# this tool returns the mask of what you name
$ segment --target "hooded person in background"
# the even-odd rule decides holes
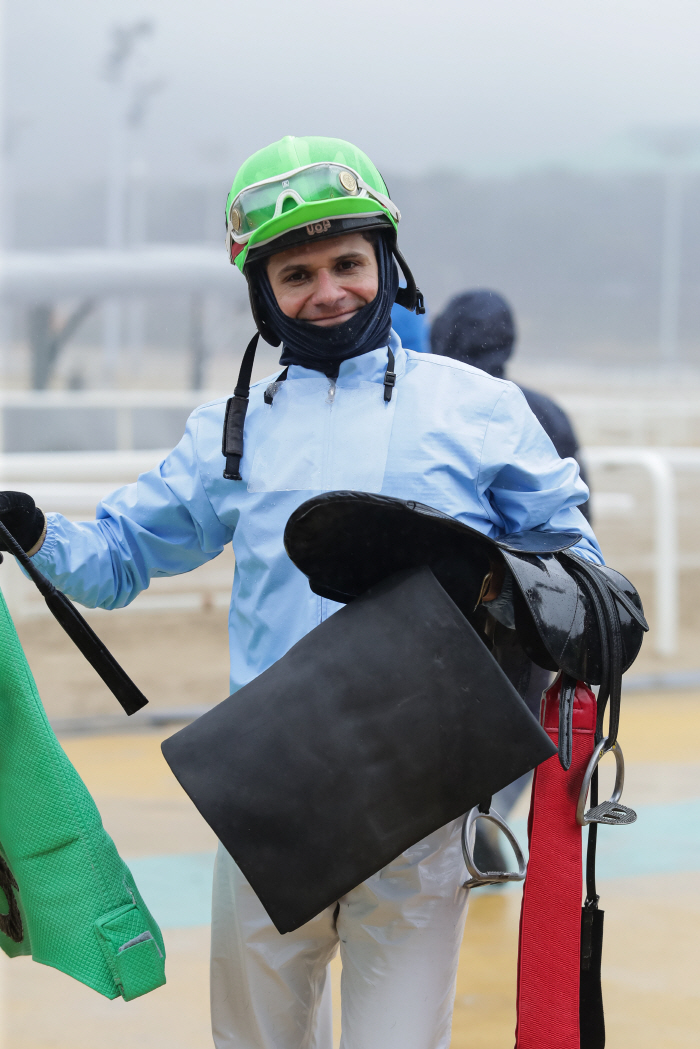
[[[477,289],[455,295],[433,322],[430,333],[431,353],[449,357],[480,369],[497,378],[506,379],[505,367],[513,352],[516,336],[514,317],[506,300],[497,292],[487,289]],[[540,424],[550,438],[561,459],[572,458],[578,462],[581,478],[588,484],[585,468],[581,462],[579,445],[570,420],[561,407],[542,393],[520,386],[529,406]],[[590,504],[586,502],[578,507],[590,521]]]

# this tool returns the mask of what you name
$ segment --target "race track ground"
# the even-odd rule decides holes
[[[168,954],[168,986],[134,1002],[108,1001],[62,974],[24,959],[0,959],[0,1018],[4,1049],[211,1049],[208,1021],[208,915],[214,838],[171,775],[160,754],[160,740],[172,730],[67,737],[61,741],[95,797],[105,823],[134,872],[144,896],[163,926]],[[634,695],[625,700],[620,736],[628,766],[624,800],[638,810],[640,820],[629,828],[602,828],[600,836],[600,893],[605,912],[604,983],[609,1046],[620,1049],[689,1049],[696,1046],[700,1023],[700,692]],[[518,891],[474,891],[459,969],[452,1049],[510,1049],[513,1043]],[[339,965],[335,961],[331,972],[335,995],[336,1045],[339,1038]],[[522,838],[526,805],[522,800],[514,823]]]

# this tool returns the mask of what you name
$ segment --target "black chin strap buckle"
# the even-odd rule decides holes
[[[413,276],[395,240],[392,246],[393,254],[406,280],[406,287],[399,287],[396,294],[395,301],[408,310],[420,315],[425,313],[424,297],[417,287]]]
[[[244,448],[243,439],[245,418],[248,406],[252,371],[259,335],[257,331],[248,345],[244,354],[234,394],[227,402],[222,438],[222,453],[225,458],[224,478],[230,480],[241,480],[240,465]]]
[[[392,390],[396,383],[396,374],[394,370],[395,360],[392,350],[388,347],[388,363],[384,378],[384,402],[390,402],[392,397]]]

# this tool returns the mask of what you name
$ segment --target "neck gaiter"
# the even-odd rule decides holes
[[[340,363],[388,344],[391,327],[391,312],[399,282],[399,273],[386,237],[380,236],[375,247],[378,264],[378,291],[374,300],[364,306],[348,321],[333,327],[321,327],[307,321],[289,318],[281,311],[271,287],[264,262],[259,262],[251,274],[259,304],[264,311],[267,322],[283,343],[280,365],[295,364],[323,372],[330,377],[337,377]]]

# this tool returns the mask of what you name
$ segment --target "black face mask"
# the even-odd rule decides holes
[[[387,239],[380,235],[375,246],[378,268],[378,291],[376,297],[346,322],[333,327],[322,327],[307,321],[289,318],[280,310],[268,277],[265,262],[258,262],[250,276],[258,303],[267,325],[282,340],[283,348],[279,364],[286,365],[293,364],[324,372],[330,377],[336,377],[341,362],[387,345],[391,328],[391,310],[395,300],[399,282],[399,274]]]

